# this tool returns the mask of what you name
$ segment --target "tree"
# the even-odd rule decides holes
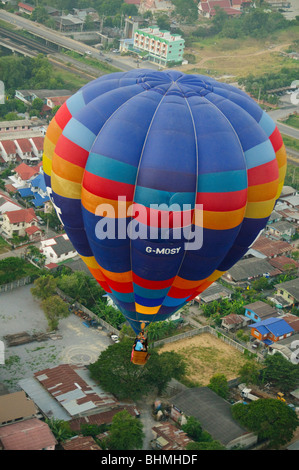
[[[124,338],[120,342],[110,346],[102,352],[97,361],[89,366],[89,368],[92,378],[100,382],[103,389],[115,395],[120,399],[130,398],[136,400],[146,395],[153,390],[157,390],[159,394],[164,390],[171,378],[179,379],[185,374],[186,366],[185,361],[177,354],[173,352],[159,354],[154,350],[149,351],[151,355],[148,362],[142,367],[134,365],[130,360],[132,348],[132,340],[128,338]]]
[[[202,428],[200,423],[195,417],[191,416],[187,418],[187,423],[181,426],[182,430],[194,441],[198,441],[197,442],[201,440],[202,432]]]
[[[260,371],[260,367],[257,363],[252,361],[248,361],[240,368],[239,372],[240,380],[241,382],[246,384],[246,385],[250,383],[253,384],[258,384],[259,380]]]
[[[53,295],[55,296],[48,297],[43,300],[41,304],[48,322],[48,324],[50,331],[56,330],[58,328],[59,320],[60,318],[64,318],[68,316],[69,312],[67,304],[57,295]]]
[[[51,296],[56,293],[57,282],[55,278],[51,275],[42,275],[34,281],[34,286],[31,290],[32,295],[38,299],[44,300],[45,299],[50,296]]]
[[[240,424],[258,435],[259,440],[269,439],[269,446],[276,449],[290,441],[292,439],[294,432],[299,424],[299,420],[294,410],[293,410],[284,403],[276,399],[268,398],[254,401],[246,405],[239,403],[232,406],[232,415]]]
[[[229,393],[228,382],[227,384],[227,379],[224,374],[216,374],[210,379],[210,383],[207,386],[221,397],[225,399],[227,399]]]
[[[129,450],[140,449],[142,448],[144,435],[142,422],[135,417],[131,416],[127,409],[114,415],[111,426],[109,432],[108,445],[109,449],[114,450]]]
[[[69,423],[62,420],[52,418],[50,419],[46,419],[45,422],[47,423],[50,428],[56,439],[59,443],[63,442],[77,434],[75,432],[70,429]]]
[[[186,447],[186,450],[226,450],[225,446],[224,446],[218,441],[211,440],[213,441],[205,442],[196,442],[188,443]]]
[[[286,359],[280,354],[277,353],[272,356],[268,355],[265,361],[265,367],[262,371],[261,376],[263,382],[271,382],[278,388],[283,392],[287,392],[295,388],[298,382],[299,378],[299,370],[298,365],[292,363]]]

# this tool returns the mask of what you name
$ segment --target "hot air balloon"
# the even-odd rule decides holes
[[[202,292],[236,263],[242,257],[264,228],[282,189],[286,168],[286,153],[281,136],[275,124],[253,99],[237,88],[203,75],[188,75],[175,70],[163,71],[139,69],[128,72],[118,72],[103,76],[88,83],[62,105],[49,125],[44,142],[43,167],[48,192],[69,239],[95,278],[116,304],[129,322],[136,334],[151,322],[166,320],[171,315]]]

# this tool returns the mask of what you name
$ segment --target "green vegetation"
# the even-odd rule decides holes
[[[145,436],[143,432],[143,425],[141,421],[130,415],[128,411],[125,410],[118,413],[113,417],[111,425],[109,429],[109,436],[106,441],[106,445],[109,450],[126,450],[141,449],[143,444],[143,439]]]
[[[9,257],[0,261],[0,286],[7,283],[12,282],[25,277],[30,276],[34,279],[39,275],[39,269],[34,266],[30,263],[23,259],[16,257]]]
[[[299,190],[299,167],[289,162],[288,161],[286,174],[285,181],[285,185],[291,186],[296,189]]]
[[[187,417],[187,424],[182,425],[181,429],[188,435],[188,437],[194,441],[193,443],[189,443],[186,449],[189,450],[225,450],[225,447],[217,441],[214,441],[212,437],[208,432],[203,430],[201,424],[197,419],[192,416]]]
[[[216,393],[216,394],[225,399],[227,399],[229,395],[229,389],[227,379],[225,375],[220,373],[214,375],[210,380],[210,384],[209,382],[208,387]]]
[[[290,115],[287,119],[283,120],[281,120],[281,122],[294,128],[299,129],[299,115],[297,113]]]
[[[275,354],[272,356],[267,356],[266,361],[265,359],[264,367],[261,372],[261,382],[264,383],[270,382],[282,392],[288,392],[292,390],[298,386],[299,378],[299,369],[297,364],[294,364],[286,359],[280,354]]]
[[[269,440],[269,448],[277,449],[291,440],[296,429],[299,424],[299,420],[294,410],[289,407],[284,403],[276,399],[266,398],[268,399],[260,399],[245,405],[241,403],[233,405],[232,410],[232,415],[240,424],[248,429],[248,430],[258,434],[259,440]]]
[[[281,134],[285,147],[288,148],[298,151],[299,151],[299,140],[295,138],[288,136],[282,133]]]
[[[151,349],[151,355],[149,361],[142,367],[134,365],[130,360],[132,348],[132,340],[128,338],[123,338],[120,342],[110,346],[102,352],[97,361],[89,366],[92,378],[100,383],[102,388],[118,397],[120,399],[130,398],[134,400],[138,399],[155,390],[159,394],[163,392],[169,381],[173,378],[179,379],[185,374],[186,368],[186,364],[180,355],[173,352],[165,352],[160,354],[155,350]]]

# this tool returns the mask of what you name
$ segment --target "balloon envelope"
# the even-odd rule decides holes
[[[49,125],[45,138],[43,161],[44,174],[50,197],[69,237],[75,248],[93,275],[118,306],[136,332],[148,322],[164,320],[202,292],[241,258],[265,226],[282,188],[286,170],[286,153],[281,136],[275,124],[253,99],[239,89],[202,75],[186,75],[177,71],[156,71],[139,69],[128,72],[115,73],[98,78],[83,87],[62,105]]]

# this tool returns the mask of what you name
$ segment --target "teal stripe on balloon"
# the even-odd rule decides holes
[[[219,172],[207,173],[199,174],[198,177],[197,192],[208,193],[228,192],[239,191],[247,188],[247,174],[246,170],[233,170],[235,171]]]
[[[94,153],[90,153],[87,161],[86,168],[87,171],[95,175],[114,181],[130,184],[135,184],[136,178],[137,169],[135,166],[116,160],[112,158],[101,155]]]

